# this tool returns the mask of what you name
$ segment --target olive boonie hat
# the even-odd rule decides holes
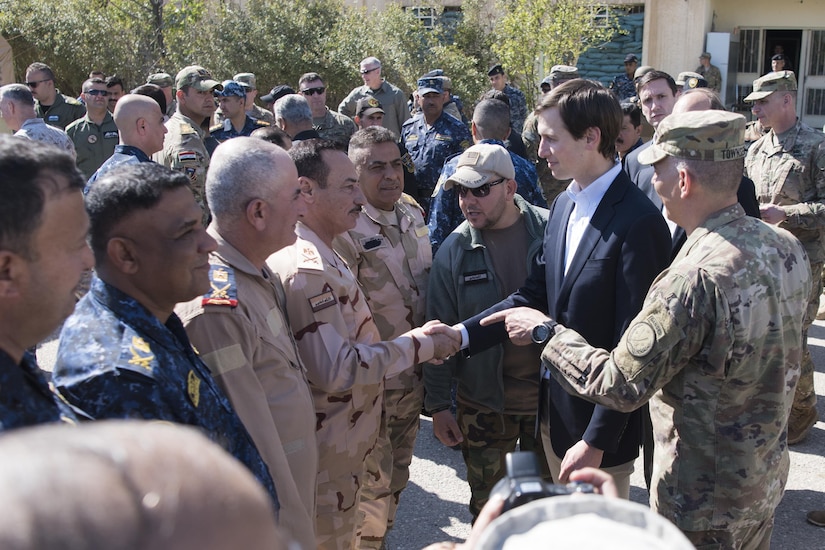
[[[257,90],[256,77],[253,73],[239,73],[234,75],[232,80],[239,82],[248,86],[252,90]]]
[[[797,91],[797,82],[793,71],[779,71],[770,73],[758,79],[753,82],[753,92],[743,99],[744,101],[750,102],[765,98],[775,91]]]
[[[455,173],[444,182],[444,189],[449,189],[455,185],[459,185],[469,188],[477,188],[487,183],[503,178],[507,180],[515,179],[515,172],[511,157],[507,150],[500,145],[483,143],[474,145],[463,152],[458,161]]]
[[[639,162],[643,164],[655,164],[668,156],[692,160],[715,161],[729,161],[743,158],[746,153],[744,142],[745,119],[742,115],[725,111],[710,110],[688,112],[670,115],[663,120],[658,127],[652,146],[639,154]]]
[[[167,73],[162,72],[158,73],[150,74],[147,78],[147,84],[154,84],[160,87],[170,87],[174,84],[172,76]]]
[[[356,104],[356,116],[361,117],[369,116],[376,113],[385,113],[380,102],[374,97],[365,98],[359,99]]]
[[[192,87],[201,92],[217,89],[222,89],[220,82],[214,80],[211,74],[204,68],[200,66],[189,66],[180,70],[175,77],[175,85],[176,89],[180,90],[187,86]]]

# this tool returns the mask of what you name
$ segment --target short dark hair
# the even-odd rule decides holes
[[[510,129],[511,119],[510,109],[504,102],[493,99],[485,99],[478,103],[473,112],[472,120],[475,125],[481,139],[494,139],[504,141],[507,137]]]
[[[287,150],[287,139],[291,140],[289,135],[277,126],[267,126],[265,127],[258,128],[251,133],[249,137],[260,139],[274,144],[279,146],[283,149]]]
[[[510,101],[509,97],[505,92],[493,89],[488,89],[482,96],[482,100],[492,99],[500,101],[505,103],[509,107],[510,105]]]
[[[91,186],[85,200],[86,207],[90,221],[90,242],[96,261],[102,263],[106,256],[106,247],[112,231],[116,224],[135,211],[150,209],[159,203],[164,192],[182,187],[191,187],[188,177],[180,172],[176,172],[156,163],[138,163],[118,166],[108,172]]]
[[[302,83],[308,82],[316,80],[320,80],[323,84],[324,81],[320,74],[313,72],[309,72],[304,74],[299,78],[298,85],[299,89]]]
[[[126,88],[123,79],[117,75],[111,75],[105,79],[105,83],[107,88],[111,88],[119,85],[124,91]]]
[[[105,85],[105,81],[100,78],[94,77],[88,79],[82,83],[82,88],[81,88],[84,93],[90,90],[92,84],[101,84]]]
[[[615,142],[620,132],[623,118],[622,110],[614,95],[603,85],[599,82],[579,78],[568,81],[554,88],[543,97],[536,111],[538,113],[550,108],[558,108],[561,118],[572,137],[577,140],[583,137],[588,128],[599,128],[601,135],[599,151],[604,157],[612,159],[615,155]]]
[[[41,71],[45,73],[48,79],[54,80],[55,76],[52,70],[49,66],[44,63],[40,62],[34,62],[28,66],[26,70],[26,74],[32,72],[36,72]]]
[[[652,81],[662,79],[666,81],[674,96],[677,94],[678,88],[672,76],[663,71],[656,70],[652,70],[647,72],[634,81],[638,96],[643,87]]]
[[[166,114],[167,106],[166,97],[161,87],[157,85],[148,83],[139,86],[130,91],[131,94],[143,95],[154,99],[158,104],[162,113]]]
[[[637,103],[629,101],[625,101],[620,104],[622,111],[623,115],[629,117],[632,125],[635,127],[641,126],[641,117],[642,115],[641,110]]]
[[[36,260],[36,253],[30,249],[32,234],[41,226],[43,210],[49,192],[55,193],[64,190],[82,190],[85,184],[85,178],[77,167],[73,158],[61,149],[36,141],[25,140],[8,135],[0,135],[0,194],[3,198],[0,202],[0,249],[12,251],[31,260]],[[68,181],[67,187],[60,189],[52,174],[64,176]]]
[[[296,166],[299,177],[303,176],[312,179],[317,182],[320,188],[325,188],[327,184],[327,179],[329,175],[329,169],[323,159],[322,154],[325,151],[342,151],[341,146],[334,141],[322,139],[310,139],[301,141],[293,146],[288,152]]]

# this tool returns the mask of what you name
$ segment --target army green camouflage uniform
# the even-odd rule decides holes
[[[527,152],[528,158],[535,166],[543,196],[548,204],[552,204],[553,200],[562,192],[566,189],[572,180],[559,180],[554,177],[546,161],[538,156],[538,150],[540,142],[540,136],[538,132],[538,116],[532,111],[528,116],[524,124],[522,136]]]
[[[39,100],[35,100],[35,111],[38,118],[42,118],[48,125],[56,127],[64,131],[68,125],[86,114],[86,109],[84,105],[76,99],[64,95],[60,93],[59,89],[56,89],[55,101],[48,109],[44,109]]]
[[[177,111],[166,123],[167,133],[164,138],[163,149],[153,155],[153,160],[175,171],[182,172],[189,178],[197,201],[204,208],[204,212],[208,212],[205,190],[205,179],[210,160],[210,156],[203,141],[207,136],[203,129],[191,119]]]
[[[350,139],[357,129],[353,120],[348,117],[337,112],[331,111],[327,106],[324,117],[317,118],[313,118],[313,127],[322,138],[334,141],[346,149]]]
[[[104,116],[103,122],[99,125],[91,121],[87,115],[71,123],[65,130],[68,135],[73,141],[77,155],[77,165],[87,178],[90,178],[105,161],[114,154],[114,150],[119,141],[118,129],[114,122],[112,115],[107,111]]]
[[[369,204],[365,205],[354,229],[335,238],[334,247],[346,261],[361,285],[382,340],[391,340],[425,323],[426,291],[432,255],[427,228],[419,205],[409,195],[403,195],[391,211],[380,210]],[[386,428],[386,436],[382,433],[367,462],[367,473],[363,486],[360,507],[365,516],[361,526],[361,548],[380,548],[387,529],[392,528],[400,495],[407,483],[424,395],[421,365],[411,365],[399,375],[385,381],[382,428]]]
[[[774,204],[782,207],[788,217],[778,225],[788,230],[802,242],[808,256],[813,277],[813,283],[803,330],[803,350],[802,369],[794,405],[797,409],[812,409],[816,404],[816,395],[814,388],[814,367],[807,343],[807,332],[817,314],[822,287],[822,271],[825,260],[825,136],[797,120],[796,125],[785,133],[781,140],[772,130],[750,146],[745,162],[745,173],[754,183],[759,204]]]
[[[272,476],[280,501],[279,526],[282,532],[305,548],[313,548],[315,544],[315,500],[318,451],[315,433],[314,407],[303,364],[291,334],[284,306],[285,296],[280,280],[266,268],[258,269],[210,225],[208,232],[218,243],[218,249],[209,255],[211,291],[176,307],[190,340],[209,369],[215,381],[229,399],[267,465]]]
[[[309,227],[299,222],[296,228],[297,242],[271,255],[266,264],[281,277],[286,291],[288,316],[301,357],[305,364],[315,406],[319,461],[316,519],[318,548],[350,549],[359,547],[356,533],[359,517],[358,508],[366,461],[379,436],[385,377],[396,376],[413,365],[433,359],[434,351],[431,340],[404,335],[390,341],[382,342],[368,305],[354,276],[342,258],[325,244]]]
[[[257,120],[269,123],[271,125],[275,125],[275,121],[274,114],[270,111],[259,106],[254,103],[251,108],[246,112],[247,115],[256,120]]]
[[[672,265],[653,282],[643,307],[612,352],[591,347],[575,331],[559,326],[543,352],[543,364],[567,390],[620,411],[631,411],[649,400],[655,440],[655,453],[651,507],[683,530],[693,541],[707,540],[709,531],[722,531],[737,541],[736,548],[756,548],[750,544],[769,541],[774,512],[781,499],[788,473],[787,425],[802,356],[801,339],[805,309],[811,286],[811,275],[805,251],[791,233],[746,216],[738,203],[712,214],[690,236]]]

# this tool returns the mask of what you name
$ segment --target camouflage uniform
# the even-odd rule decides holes
[[[281,505],[279,520],[280,529],[304,548],[313,548],[315,544],[315,496],[318,459],[314,408],[303,365],[290,331],[284,307],[285,297],[280,281],[266,268],[258,269],[211,226],[207,230],[218,241],[218,250],[210,254],[212,290],[202,297],[177,306],[176,311],[184,324],[188,335],[220,388],[225,392],[272,473]]]
[[[442,168],[447,158],[464,150],[471,145],[471,137],[468,129],[461,121],[446,113],[442,113],[432,126],[428,126],[422,113],[404,123],[401,133],[401,141],[410,155],[415,168],[415,176],[418,186],[418,196],[414,197],[428,213],[432,194],[436,186]]]
[[[287,295],[287,308],[291,327],[301,356],[305,364],[315,407],[319,460],[316,518],[318,548],[357,548],[358,507],[365,462],[379,436],[384,378],[398,375],[411,365],[432,359],[434,351],[430,339],[420,341],[407,335],[383,343],[355,278],[342,259],[307,226],[299,222],[296,228],[297,242],[273,254],[266,263],[282,279]]]
[[[41,118],[27,119],[21,126],[21,128],[15,132],[14,136],[45,143],[55,146],[70,154],[73,158],[77,155],[71,138],[61,129],[47,125]]]
[[[318,118],[313,118],[313,127],[322,138],[332,140],[339,144],[342,148],[347,149],[350,138],[357,129],[353,120],[348,117],[337,112],[332,111],[327,107],[324,117]]]
[[[44,109],[39,100],[35,100],[35,110],[37,117],[43,119],[46,124],[64,130],[72,122],[82,117],[86,114],[86,108],[81,102],[74,98],[69,97],[62,94],[56,89],[55,101],[48,109]]]
[[[711,64],[707,68],[702,65],[698,66],[695,72],[701,75],[707,82],[708,87],[719,93],[721,92],[722,78],[720,69],[716,66]]]
[[[402,125],[410,118],[410,112],[407,106],[407,95],[400,89],[384,80],[378,90],[372,90],[366,85],[354,88],[346,98],[342,100],[337,109],[340,114],[351,117],[355,116],[357,101],[363,98],[373,97],[378,100],[385,112],[383,126],[397,135],[401,134]]]
[[[163,149],[153,155],[153,160],[175,171],[183,172],[189,179],[196,199],[206,212],[208,208],[205,191],[205,180],[210,158],[204,140],[208,137],[204,130],[191,119],[177,111],[165,124],[168,131],[165,136]]]
[[[365,205],[355,228],[337,237],[333,244],[336,251],[344,258],[363,289],[381,340],[391,340],[424,323],[427,281],[433,258],[421,209],[410,196],[403,195],[391,212],[380,210],[369,204]],[[385,381],[382,421],[386,428],[386,437],[380,437],[367,462],[367,474],[363,485],[360,508],[367,515],[361,528],[361,548],[380,548],[387,529],[392,527],[400,495],[407,483],[424,398],[421,365],[411,365],[399,375]]]
[[[538,133],[538,116],[534,113],[530,113],[527,118],[524,125],[522,136],[527,152],[527,157],[534,165],[538,175],[539,183],[544,197],[548,204],[552,203],[558,195],[566,189],[572,180],[559,180],[554,177],[546,161],[538,156],[538,150],[540,142],[540,137]]]
[[[797,124],[786,133],[781,141],[772,130],[749,147],[745,163],[745,173],[754,183],[759,204],[773,204],[782,206],[788,218],[778,225],[788,230],[799,239],[805,248],[813,276],[813,284],[803,330],[803,349],[802,370],[794,404],[795,408],[809,410],[815,406],[816,396],[814,389],[814,367],[807,343],[808,330],[816,316],[822,289],[822,270],[825,259],[825,136],[797,120]]]
[[[277,511],[278,498],[268,469],[246,430],[227,399],[215,384],[208,370],[195,353],[178,317],[172,314],[164,325],[136,300],[95,277],[90,292],[82,298],[63,326],[53,377],[54,383],[65,398],[94,419],[116,418],[158,419],[200,427],[205,435],[247,466],[270,495]]]
[[[247,115],[256,120],[268,123],[270,125],[275,124],[274,114],[270,111],[259,106],[254,103],[251,108],[246,112]]]
[[[256,120],[246,114],[244,126],[239,131],[235,130],[230,119],[224,119],[223,122],[210,128],[210,133],[211,137],[216,139],[219,143],[235,137],[242,136],[250,136],[253,131],[259,128],[268,127],[269,123]]]
[[[713,214],[690,235],[673,264],[654,281],[643,307],[612,352],[591,348],[577,332],[560,326],[543,351],[543,364],[567,390],[617,410],[630,411],[649,400],[655,440],[655,458],[650,506],[687,533],[719,530],[743,534],[771,519],[783,493],[789,466],[786,429],[802,356],[801,337],[811,275],[804,250],[790,233],[749,217],[737,203]],[[736,547],[749,548],[748,540],[739,538]]]
[[[467,469],[467,480],[471,489],[470,512],[476,517],[487,500],[494,484],[506,474],[504,456],[514,449],[521,435],[522,450],[536,450],[539,457],[545,457],[540,438],[532,437],[536,426],[536,414],[523,415],[505,414],[504,368],[504,346],[498,345],[470,357],[458,354],[446,361],[444,367],[424,366],[425,406],[428,411],[435,412],[449,408],[451,401],[450,391],[451,377],[457,379],[458,423],[464,438],[462,451]],[[444,242],[435,257],[428,288],[427,317],[439,319],[448,324],[454,324],[480,313],[506,296],[480,232],[464,221]],[[530,237],[525,264],[528,272],[542,250],[542,241],[548,214],[546,209],[534,207],[516,194],[515,202],[522,214]],[[536,367],[535,401],[532,408],[538,410],[539,379]],[[535,366],[539,365],[539,349],[535,348]],[[545,461],[541,460],[548,480],[549,472]]]
[[[430,240],[434,254],[443,241],[454,229],[460,225],[464,218],[458,203],[458,197],[454,188],[444,189],[444,183],[454,174],[461,154],[456,154],[446,161],[440,175],[430,207],[428,218],[428,225],[430,233]],[[547,204],[538,188],[536,171],[528,161],[508,150],[515,169],[515,180],[518,186],[517,193],[529,203],[542,208],[547,208]],[[478,143],[496,144],[505,147],[504,142],[497,140],[483,140]]]
[[[615,76],[610,86],[611,90],[620,102],[634,98],[637,94],[633,80],[633,78],[628,77],[626,73],[622,73],[622,74]]]
[[[44,423],[59,422],[75,423],[76,417],[70,406],[51,390],[31,354],[26,352],[18,365],[5,351],[0,350],[0,432]]]
[[[73,141],[77,155],[77,165],[88,180],[104,162],[113,155],[115,147],[119,141],[118,129],[114,122],[112,115],[107,111],[101,124],[97,125],[89,119],[88,115],[71,123],[65,130],[67,134]]]
[[[511,116],[511,128],[517,132],[522,132],[527,115],[526,99],[523,92],[507,83],[502,91],[508,96]]]

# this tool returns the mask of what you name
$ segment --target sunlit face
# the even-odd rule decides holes
[[[771,63],[771,67],[774,72],[780,71],[784,70],[785,66],[785,61],[783,60],[772,60]]]
[[[656,128],[661,121],[670,114],[677,99],[670,87],[666,79],[657,79],[646,84],[639,92],[639,97],[643,114],[649,123]]]
[[[374,90],[380,87],[382,83],[381,76],[381,66],[376,63],[372,63],[368,64],[360,64],[360,74],[364,84]]]
[[[217,108],[213,92],[213,90],[199,91],[193,87],[189,87],[184,91],[179,91],[177,98],[181,109],[183,113],[199,123],[203,120],[212,116]]]
[[[427,120],[434,120],[441,116],[443,109],[444,101],[444,97],[443,93],[429,92],[420,97],[420,102],[421,108]]]
[[[376,208],[387,211],[393,210],[394,205],[400,198],[403,191],[403,167],[399,147],[394,141],[370,145],[368,151],[359,151],[357,156],[359,163],[356,168],[359,183],[367,201]]]
[[[234,96],[218,97],[219,107],[226,118],[233,119],[238,116],[245,113],[245,98]]]
[[[138,119],[137,124],[142,125],[142,129],[146,132],[146,144],[143,146],[150,150],[143,151],[149,155],[163,149],[164,137],[167,132],[167,129],[164,123],[164,117],[160,109],[159,105],[155,104],[151,106],[147,106],[147,112],[145,117]]]
[[[459,206],[465,218],[472,227],[479,230],[490,229],[501,229],[502,219],[508,205],[512,200],[512,193],[515,189],[515,182],[500,179],[488,183],[492,184],[489,188],[489,194],[480,198],[474,194],[472,189],[462,189],[460,185],[455,187],[459,202]]]
[[[579,174],[588,162],[584,155],[584,135],[580,140],[576,140],[568,131],[557,107],[545,109],[538,115],[538,131],[541,139],[538,151],[538,156],[546,160],[548,166],[551,170],[554,177],[562,180],[574,178]]]
[[[678,161],[674,157],[668,156],[662,160],[653,165],[654,171],[652,182],[655,190],[660,197],[670,219],[678,223],[678,213],[679,215],[678,201],[680,193],[679,180],[679,173],[677,169],[677,165]],[[674,219],[674,212],[676,216]]]
[[[359,126],[361,129],[366,128],[372,126],[383,126],[384,113],[380,112],[376,112],[359,118]]]
[[[782,122],[783,108],[789,100],[788,95],[780,92],[774,92],[764,98],[754,101],[751,108],[753,114],[759,121],[763,127],[769,128],[782,126]]]
[[[277,189],[266,201],[273,212],[270,220],[269,233],[276,251],[294,243],[296,239],[295,227],[299,217],[306,213],[306,205],[298,178],[298,174],[294,164],[290,160],[283,168],[273,172],[273,186]]]
[[[325,84],[320,80],[314,80],[301,83],[299,92],[306,98],[314,117],[322,116],[326,109],[326,93]]]
[[[111,112],[113,112],[115,108],[117,102],[124,94],[123,87],[119,84],[107,88],[109,92],[108,101],[108,107]]]
[[[354,165],[344,152],[327,150],[322,152],[322,157],[329,170],[326,188],[316,187],[314,191],[316,195],[314,207],[324,214],[320,221],[322,232],[333,237],[354,228],[366,199],[358,182],[358,178]]]
[[[492,88],[499,91],[503,90],[506,84],[506,78],[504,74],[496,74],[489,77],[490,85],[491,83]]]
[[[26,81],[34,99],[43,102],[47,102],[54,99],[56,92],[54,81],[50,79],[45,71],[31,71],[26,74]]]
[[[83,99],[86,104],[88,111],[95,112],[102,114],[108,105],[107,99],[109,92],[104,83],[91,83],[82,94]]]

